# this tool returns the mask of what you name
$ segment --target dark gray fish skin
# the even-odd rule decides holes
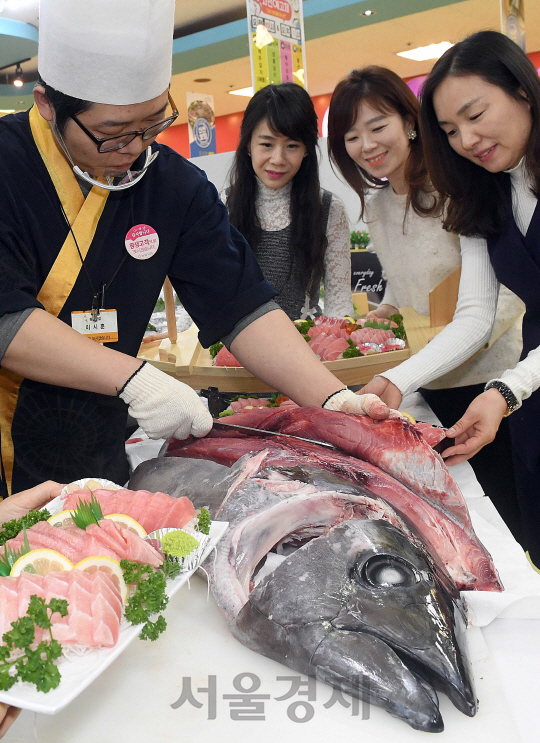
[[[147,490],[151,492],[164,492],[176,498],[187,496],[194,504],[196,508],[207,507],[213,517],[226,496],[228,490],[236,479],[238,468],[231,468],[207,460],[195,459],[157,458],[143,462],[134,470],[129,481],[128,488],[134,490]]]
[[[233,570],[224,580],[209,567],[213,593],[225,614],[232,634],[248,648],[383,708],[420,731],[439,732],[444,728],[434,687],[443,688],[456,707],[472,717],[476,711],[476,700],[467,655],[465,615],[456,589],[448,591],[446,578],[442,580],[427,554],[387,521],[349,517],[300,547],[250,591],[245,603],[238,604],[239,591],[229,600],[231,587],[235,589],[235,570],[241,570],[242,550],[233,558],[227,536],[218,546],[218,553],[223,552],[221,565]],[[360,488],[316,467],[270,468],[249,479],[249,471],[258,472],[256,455],[245,457],[231,468],[199,460],[169,459],[143,463],[135,472],[129,487],[163,491],[190,497],[197,507],[210,504],[213,515],[231,522],[230,534],[264,513],[269,515],[289,499],[296,503],[295,492],[272,492],[264,487],[274,480],[296,480],[340,497],[366,495],[375,502],[379,499]],[[389,577],[385,586],[377,585],[378,576]],[[405,584],[395,586],[396,569]]]

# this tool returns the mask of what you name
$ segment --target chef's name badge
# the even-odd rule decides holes
[[[117,311],[113,309],[100,309],[93,320],[93,315],[92,310],[84,311],[76,311],[71,313],[71,320],[73,329],[93,340],[99,343],[110,343],[118,341]]]

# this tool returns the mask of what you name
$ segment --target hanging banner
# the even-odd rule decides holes
[[[501,4],[501,31],[511,39],[526,52],[525,37],[524,0],[500,0]]]
[[[190,149],[190,157],[196,157],[204,155],[213,155],[217,153],[216,144],[214,103],[212,95],[187,92],[187,99],[188,127]]]
[[[302,0],[247,0],[248,31],[250,39],[250,53],[254,93],[269,84],[278,84],[284,82],[294,82],[307,89],[307,83],[305,57],[305,43],[303,21]]]

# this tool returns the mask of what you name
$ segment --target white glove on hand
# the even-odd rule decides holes
[[[193,389],[145,362],[124,386],[117,395],[129,405],[129,412],[137,421],[151,439],[168,438],[172,436],[179,439],[186,439],[190,434],[196,437],[203,437],[212,429],[213,421],[207,409]]]
[[[373,394],[357,394],[346,388],[331,396],[323,406],[324,409],[331,410],[360,415],[367,415],[372,418],[379,420],[397,416],[401,417],[399,413],[389,408],[380,398]]]

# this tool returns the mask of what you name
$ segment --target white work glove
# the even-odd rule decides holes
[[[206,407],[193,389],[145,362],[123,387],[117,395],[129,405],[129,412],[137,421],[151,439],[168,438],[172,436],[179,439],[186,439],[190,434],[196,437],[205,436],[212,428],[213,420]]]
[[[399,413],[389,408],[380,398],[373,394],[357,394],[346,388],[336,393],[335,393],[327,399],[323,406],[324,409],[331,410],[360,415],[365,415],[378,420],[396,417],[402,417]]]

